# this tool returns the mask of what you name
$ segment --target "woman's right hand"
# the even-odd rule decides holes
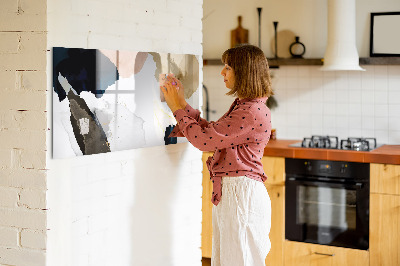
[[[176,84],[176,87],[180,88],[177,90],[178,94],[179,100],[180,105],[184,108],[186,107],[187,103],[185,99],[184,93],[184,89],[183,85],[176,77],[172,76],[168,76],[167,80],[168,79],[174,84]]]

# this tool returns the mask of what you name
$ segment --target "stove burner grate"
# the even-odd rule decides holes
[[[376,138],[347,138],[349,139],[345,139],[341,140],[341,149],[348,150],[364,151],[368,151],[372,149],[375,149],[377,146]]]
[[[315,148],[325,148],[338,149],[338,137],[334,136],[322,136],[314,135],[310,138],[304,138],[301,145],[302,147]]]
[[[301,147],[308,148],[315,148],[338,149],[346,150],[365,151],[369,151],[377,148],[376,138],[349,137],[349,138],[341,140],[339,146],[339,141],[337,136],[330,136],[314,135],[311,137],[305,137],[301,143]]]

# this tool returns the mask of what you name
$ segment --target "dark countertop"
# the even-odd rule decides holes
[[[291,158],[311,159],[322,160],[346,161],[357,162],[373,163],[396,164],[400,164],[400,145],[383,145],[369,152],[363,151],[341,150],[312,148],[290,147],[289,145],[302,141],[300,140],[270,140],[264,151],[264,156],[271,156]]]

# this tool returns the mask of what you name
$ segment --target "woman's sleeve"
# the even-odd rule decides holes
[[[205,127],[209,125],[209,122],[206,120],[200,117],[200,111],[191,107],[188,103],[184,109],[188,116],[192,118],[198,122],[200,126]],[[180,130],[178,125],[176,125],[170,134],[169,137],[184,137],[184,136]]]
[[[209,151],[217,149],[221,149],[230,147],[234,148],[234,146],[246,143],[247,142],[254,141],[253,136],[256,131],[255,129],[256,125],[256,121],[253,114],[249,110],[239,109],[232,111],[229,115],[222,118],[217,122],[210,123],[206,126],[202,126],[200,123],[190,116],[184,111],[184,110],[180,109],[174,112],[174,116],[178,122],[179,130],[192,144],[194,146],[202,151]],[[257,126],[263,126],[262,124]]]

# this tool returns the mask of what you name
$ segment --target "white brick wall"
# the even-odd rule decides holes
[[[42,250],[46,249],[46,231],[31,230],[25,229],[21,231],[21,246],[28,248],[35,249],[42,249]]]
[[[202,174],[201,153],[187,143],[171,145],[58,160],[51,159],[51,152],[47,153],[48,183],[47,203],[48,213],[47,264],[60,266],[81,265],[127,265],[201,265],[201,188]],[[48,4],[48,50],[55,46],[165,52],[202,55],[202,0],[50,0]],[[48,87],[51,91],[51,58],[48,58]],[[51,104],[48,104],[48,125],[50,129]],[[51,129],[47,136],[49,151],[51,150]],[[41,202],[32,202],[37,206]],[[50,94],[47,101],[51,103]]]
[[[152,265],[200,265],[201,177],[201,153],[186,144],[95,156],[82,157],[75,160],[51,161],[51,131],[45,135],[50,123],[51,106],[46,104],[46,87],[50,89],[50,72],[51,58],[46,56],[46,51],[53,46],[96,48],[202,54],[202,0],[102,1],[52,0],[28,1],[3,0],[0,5],[0,127],[0,224],[0,265],[44,265],[47,257],[47,265],[125,265],[149,263],[147,258],[152,258]],[[50,230],[48,242],[46,236],[48,226]]]
[[[45,265],[46,219],[46,170],[46,132],[47,128],[46,115],[46,50],[47,46],[46,19],[46,0],[30,1],[23,1],[5,0],[0,2],[0,140],[0,265]]]
[[[0,228],[0,247],[12,247],[17,248],[19,243],[19,230],[15,228]]]

